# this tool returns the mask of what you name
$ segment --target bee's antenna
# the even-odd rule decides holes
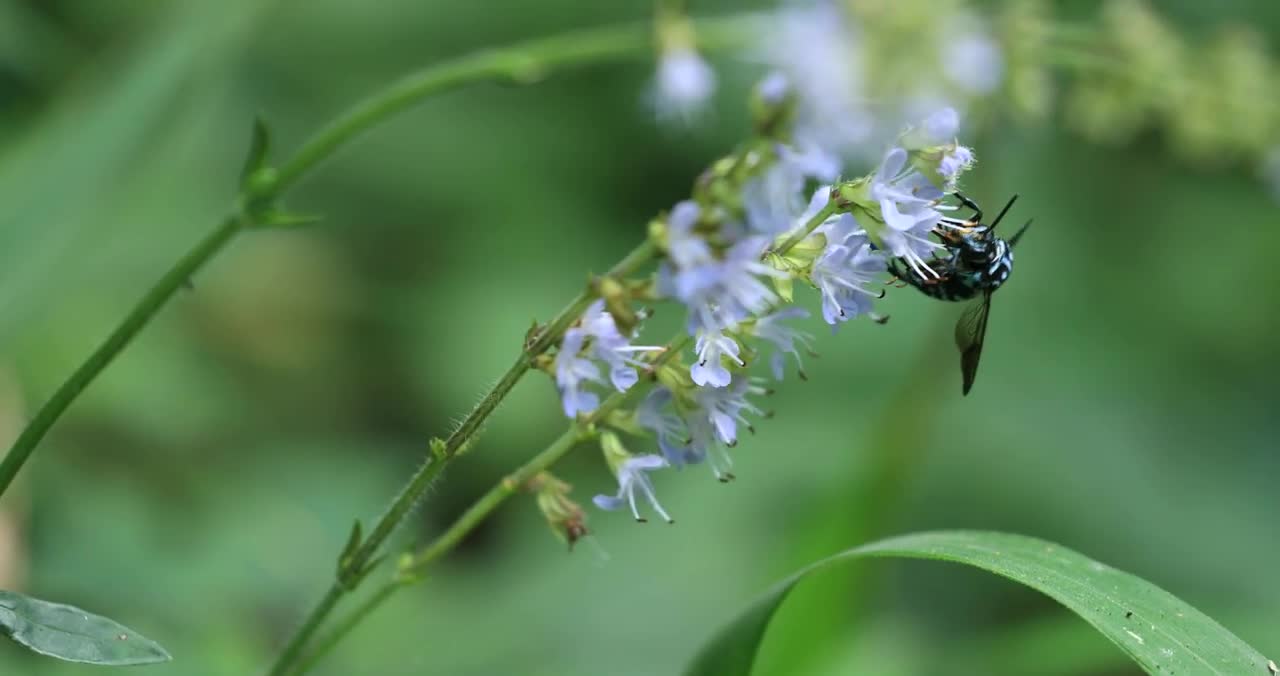
[[[1013,248],[1026,230],[1030,226],[1034,219],[1029,219],[1008,241],[1010,248]]]
[[[989,227],[993,231],[1018,198],[1018,194],[1014,194]]]

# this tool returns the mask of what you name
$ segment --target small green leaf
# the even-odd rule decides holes
[[[251,177],[258,171],[266,167],[270,150],[270,132],[263,118],[257,117],[254,122],[249,150],[240,175],[241,185],[247,185]]]
[[[1114,643],[1149,674],[1205,674],[1269,676],[1267,659],[1207,616],[1167,592],[1139,578],[1097,562],[1071,550],[1039,539],[1002,533],[955,531],[916,534],[893,538],[851,549],[816,562],[779,582],[707,642],[685,672],[686,676],[750,675],[761,642],[774,613],[794,586],[809,574],[838,562],[874,557],[894,557],[939,560],[965,564],[1011,579],[1050,596],[1080,616]]]
[[[114,621],[71,606],[43,601],[12,592],[0,590],[0,629],[12,639],[38,653],[68,661],[111,666],[148,664],[169,661],[171,656],[156,643]]]
[[[339,575],[349,565],[352,556],[362,542],[362,525],[359,519],[356,519],[350,532],[349,537],[340,554],[338,560],[338,567]]]

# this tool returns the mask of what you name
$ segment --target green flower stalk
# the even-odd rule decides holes
[[[587,515],[548,469],[584,439],[597,440],[618,488],[593,500],[599,508],[670,517],[656,497],[671,468],[703,464],[722,482],[734,478],[731,450],[771,412],[761,403],[771,391],[759,366],[781,382],[792,362],[802,378],[810,377],[801,360],[812,352],[809,334],[798,324],[810,318],[809,300],[832,330],[863,316],[883,324],[875,304],[895,277],[936,298],[950,299],[953,291],[988,293],[1007,278],[1017,237],[1001,240],[978,218],[951,218],[957,203],[974,206],[955,191],[976,155],[957,135],[962,113],[1009,109],[1020,120],[1043,118],[1060,97],[1069,125],[1091,140],[1122,142],[1149,128],[1166,130],[1174,148],[1197,163],[1255,162],[1280,187],[1280,121],[1275,64],[1255,35],[1239,26],[1195,47],[1140,0],[1110,0],[1097,25],[1061,25],[1040,1],[1010,3],[987,21],[958,1],[936,2],[785,4],[765,22],[749,16],[693,21],[680,0],[660,0],[652,23],[582,31],[475,54],[421,70],[379,92],[321,130],[289,157],[275,158],[265,123],[256,124],[237,193],[224,219],[169,270],[35,415],[0,464],[2,494],[61,415],[183,286],[246,229],[299,226],[315,220],[284,208],[285,194],[353,139],[429,96],[481,81],[528,83],[557,68],[653,55],[657,66],[649,101],[662,120],[688,124],[700,116],[716,90],[718,76],[703,53],[728,46],[771,68],[750,96],[750,136],[696,177],[687,198],[661,211],[633,251],[586,286],[559,314],[529,330],[510,369],[446,438],[431,441],[425,460],[367,532],[358,525],[338,558],[335,579],[271,668],[271,676],[305,672],[366,615],[446,553],[514,492],[531,491],[551,530],[570,546],[587,534]],[[320,626],[386,557],[385,543],[447,466],[475,443],[483,424],[531,369],[550,375],[569,426],[566,432],[493,488],[427,547],[402,557],[389,582],[329,634],[312,644]],[[641,340],[651,303],[678,307],[685,327],[667,342]],[[1062,91],[1054,91],[1056,70],[1066,74]]]

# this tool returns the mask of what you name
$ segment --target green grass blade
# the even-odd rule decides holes
[[[950,531],[915,534],[887,539],[842,552],[817,562],[780,581],[705,644],[686,671],[686,676],[750,675],[760,645],[774,613],[797,583],[812,573],[839,562],[876,557],[893,557],[947,561],[969,565],[1005,577],[1041,592],[1063,604],[1107,637],[1149,674],[1208,674],[1269,676],[1268,660],[1218,623],[1167,592],[1139,578],[1100,563],[1058,545],[1029,537],[989,532]]]

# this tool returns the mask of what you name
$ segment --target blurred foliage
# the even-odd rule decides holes
[[[1270,655],[1278,652],[1275,532],[1280,310],[1266,290],[1279,288],[1277,208],[1246,166],[1200,167],[1139,127],[1120,144],[1088,145],[1075,130],[1113,129],[1075,115],[1071,98],[1031,119],[993,98],[964,133],[982,158],[966,189],[986,204],[1020,192],[1019,212],[1038,219],[1019,250],[1017,278],[998,297],[976,392],[961,401],[949,333],[956,309],[904,292],[889,295],[890,322],[821,336],[809,383],[791,383],[771,402],[778,415],[736,451],[738,481],[725,487],[699,469],[662,477],[658,487],[678,526],[646,525],[592,510],[593,539],[566,556],[529,497],[500,511],[424,584],[392,602],[317,671],[326,674],[648,674],[673,672],[717,625],[772,580],[801,564],[883,533],[949,527],[1013,530],[1056,541],[1164,586]],[[152,676],[251,673],[262,668],[326,584],[353,515],[373,516],[442,430],[509,364],[532,317],[548,318],[583,282],[631,247],[648,218],[684,195],[700,167],[742,137],[744,91],[760,66],[724,56],[716,110],[694,131],[660,128],[643,104],[649,65],[589,68],[526,89],[484,86],[434,100],[377,131],[330,163],[287,200],[326,222],[306,231],[249,233],[209,267],[73,407],[6,499],[0,555],[9,586],[106,614],[161,642],[176,661],[141,672]],[[354,100],[413,67],[467,50],[622,18],[647,19],[648,3],[387,1],[358,8],[341,0],[187,3],[0,0],[0,346],[22,394],[2,397],[4,421],[39,404],[178,254],[216,221],[232,197],[253,114],[262,112],[285,150]],[[949,567],[874,564],[865,572],[833,573],[796,591],[765,646],[772,673],[924,673],[946,663],[949,673],[1126,673],[1120,653],[1036,594]],[[475,451],[453,467],[401,537],[416,542],[440,528],[507,470],[552,439],[562,425],[550,384],[531,376],[496,415]],[[1268,0],[1159,3],[1160,12],[1203,69],[1239,53],[1206,37],[1245,24],[1267,45],[1280,44],[1280,5]],[[558,471],[584,498],[613,484],[602,463],[584,451]],[[39,675],[81,672],[0,644],[0,672]],[[1102,2],[1063,4],[1064,18],[1107,26]],[[693,10],[712,14],[740,3],[705,0]]]

